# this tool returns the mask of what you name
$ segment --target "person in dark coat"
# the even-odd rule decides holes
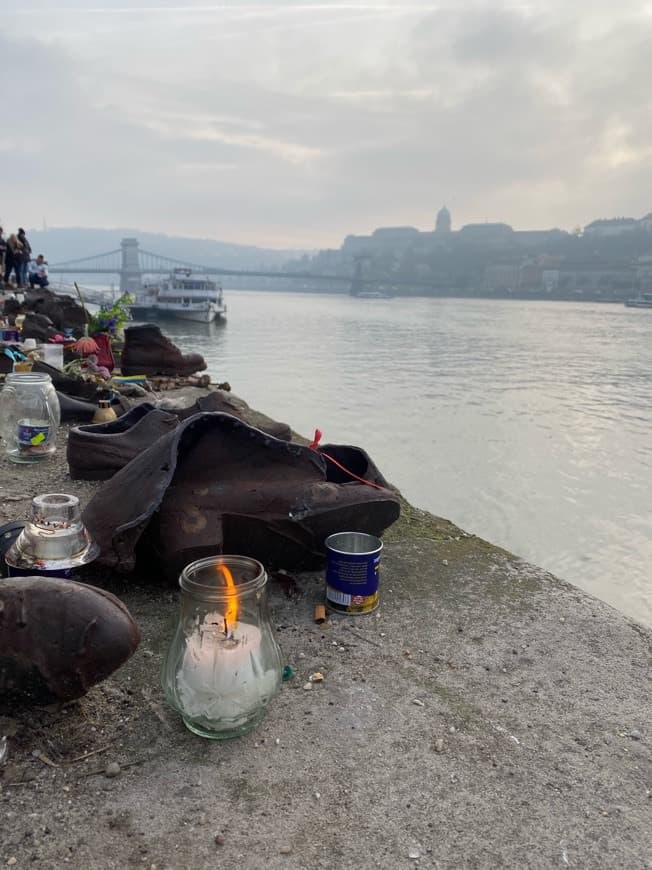
[[[0,227],[0,281],[4,281],[5,264],[5,260],[7,248],[7,242],[4,236],[2,227]]]
[[[4,278],[5,284],[9,284],[11,274],[13,270],[16,277],[16,282],[18,285],[19,268],[18,263],[22,261],[22,246],[15,233],[11,234],[7,240],[7,247],[5,255],[5,261]]]
[[[17,283],[18,287],[24,288],[26,286],[28,265],[32,257],[31,246],[26,236],[24,228],[19,228],[17,236],[22,248],[21,255],[18,263],[14,266],[16,273]],[[16,266],[18,266],[18,271],[16,271]]]

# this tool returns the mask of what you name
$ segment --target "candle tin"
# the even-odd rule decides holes
[[[379,574],[382,546],[382,540],[367,533],[346,531],[330,535],[325,542],[327,554],[326,587],[326,603],[329,610],[350,615],[369,613],[376,609],[379,603]]]

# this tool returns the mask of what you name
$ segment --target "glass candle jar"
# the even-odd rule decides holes
[[[49,374],[35,372],[13,372],[6,375],[5,385],[0,396],[0,433],[4,442],[4,447],[9,459],[21,463],[33,463],[45,460],[55,452],[57,431],[60,421],[60,405]]]
[[[261,563],[249,557],[224,555],[207,558],[191,563],[182,571],[179,581],[181,592],[180,611],[176,631],[162,667],[162,686],[169,704],[180,713],[187,728],[200,736],[217,739],[235,737],[247,732],[262,720],[268,703],[278,693],[282,678],[281,654],[273,633],[268,607],[266,586],[267,576]]]

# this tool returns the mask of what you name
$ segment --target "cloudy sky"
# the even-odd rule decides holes
[[[366,233],[379,226],[408,224],[430,230],[436,210],[445,201],[457,226],[470,221],[504,220],[519,228],[575,227],[599,216],[641,215],[652,210],[652,0],[535,0],[529,3],[405,0],[331,2],[167,0],[21,0],[0,0],[0,50],[5,118],[0,133],[0,216],[6,228],[16,225],[127,227],[274,247],[335,247],[347,233]]]

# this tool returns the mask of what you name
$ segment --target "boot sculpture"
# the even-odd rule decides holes
[[[38,703],[48,703],[54,700],[66,701],[81,697],[94,684],[104,679],[119,667],[135,652],[140,640],[139,628],[124,604],[110,592],[70,580],[34,576],[30,577],[3,579],[0,585],[0,698],[6,695]]]
[[[384,480],[367,455],[353,447],[340,448],[339,458],[355,459],[360,468],[366,467],[371,485],[356,481],[342,482],[328,470],[332,464],[317,450],[273,438],[229,415],[215,412],[198,414],[185,421],[122,469],[96,493],[83,512],[84,524],[101,549],[100,562],[127,571],[134,569],[137,553],[139,570],[157,577],[164,574],[172,580],[187,563],[211,554],[234,553],[255,557],[268,566],[291,568],[319,567],[325,558],[324,541],[329,534],[346,529],[378,535],[399,517],[399,497],[383,485]]]
[[[125,328],[125,342],[122,354],[121,370],[124,375],[173,376],[187,376],[199,371],[205,370],[207,366],[203,357],[195,353],[185,355],[166,337],[162,334],[158,326],[153,323]]]

